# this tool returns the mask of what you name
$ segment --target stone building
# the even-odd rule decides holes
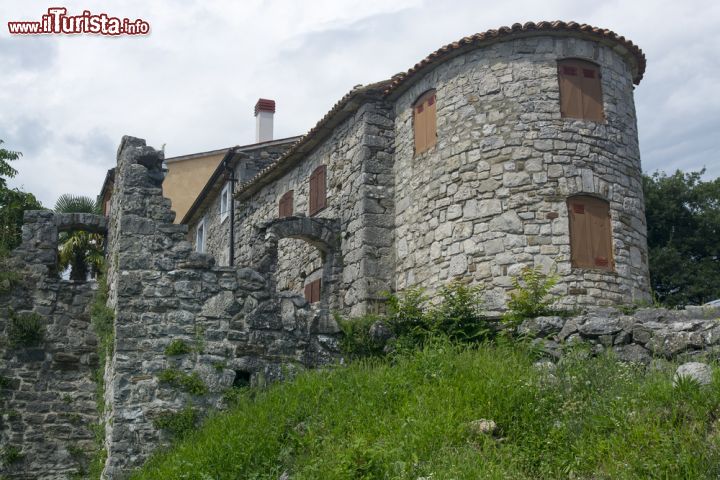
[[[352,89],[306,134],[252,178],[243,173],[244,161],[234,161],[233,221],[222,227],[222,202],[229,202],[219,188],[230,176],[213,177],[183,221],[190,226],[190,237],[198,250],[212,253],[223,263],[230,251],[236,264],[250,264],[266,249],[276,250],[275,288],[301,293],[324,308],[355,315],[373,310],[384,292],[420,285],[432,290],[458,278],[484,285],[488,310],[502,311],[513,276],[526,265],[538,265],[561,275],[557,291],[567,305],[613,305],[648,298],[649,288],[645,220],[633,89],[643,76],[646,58],[638,47],[613,32],[571,22],[520,23],[470,36],[436,51],[407,71],[385,81]],[[335,250],[312,233],[315,224],[332,225],[339,244]]]
[[[645,71],[644,55],[635,45],[612,32],[574,23],[540,22],[484,32],[439,49],[404,74],[350,91],[304,137],[272,140],[272,103],[262,100],[256,107],[258,134],[255,144],[228,149],[206,173],[209,178],[178,224],[166,183],[164,154],[134,137],[123,137],[114,170],[108,174],[101,195],[106,215],[26,212],[21,244],[6,263],[18,279],[0,289],[0,406],[0,446],[17,454],[0,467],[0,476],[15,479],[59,479],[84,475],[90,456],[105,452],[103,478],[123,479],[173,436],[158,420],[189,410],[193,416],[223,405],[223,397],[234,385],[261,385],[301,369],[321,366],[339,358],[338,327],[328,313],[361,314],[377,308],[385,292],[420,285],[433,291],[455,278],[484,285],[488,310],[501,311],[514,274],[527,264],[559,270],[558,291],[567,305],[599,307],[647,297],[649,291],[642,190],[633,91]],[[695,355],[720,348],[716,312],[640,311],[635,319],[598,310],[576,319],[546,317],[524,327],[552,343],[588,339],[596,350],[611,348],[622,358],[643,361],[653,356]],[[97,285],[63,280],[56,274],[59,233],[78,229],[106,235],[108,331],[99,340],[90,326]],[[30,344],[13,339],[13,328],[35,324],[37,336]],[[186,349],[173,353],[171,345],[179,342]]]

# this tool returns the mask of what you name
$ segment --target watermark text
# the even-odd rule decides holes
[[[88,10],[83,11],[81,15],[68,15],[65,7],[52,7],[47,9],[47,14],[43,15],[39,21],[8,21],[8,29],[10,34],[19,35],[62,34],[89,34],[115,36],[122,35],[147,35],[150,31],[150,24],[144,20],[113,17],[105,13],[93,14]]]

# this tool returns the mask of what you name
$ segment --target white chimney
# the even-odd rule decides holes
[[[275,109],[275,101],[267,99],[260,98],[257,102],[254,109],[256,120],[256,142],[258,143],[273,140],[273,120]]]

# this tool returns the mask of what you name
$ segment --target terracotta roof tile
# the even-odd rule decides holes
[[[390,95],[403,86],[420,71],[444,60],[446,56],[453,54],[460,48],[477,48],[502,39],[502,37],[510,36],[514,37],[528,35],[535,35],[547,32],[567,32],[594,39],[616,43],[627,50],[637,65],[633,78],[634,84],[639,84],[644,74],[646,66],[646,59],[642,50],[630,41],[610,30],[573,22],[554,21],[552,22],[542,21],[537,23],[529,22],[524,24],[516,23],[510,27],[504,26],[496,30],[492,29],[466,37],[456,42],[444,46],[429,55],[406,72],[395,76],[385,92],[386,95]]]

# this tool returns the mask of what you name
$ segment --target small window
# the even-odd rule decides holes
[[[572,267],[598,269],[610,271],[614,271],[614,265],[612,251],[612,238],[609,203],[604,200],[588,196],[573,196],[568,199],[569,225]]]
[[[604,118],[600,70],[598,66],[586,61],[575,59],[558,60],[558,77],[560,89],[560,108],[562,117],[583,119],[603,122]]]
[[[320,301],[321,283],[321,279],[317,279],[313,281],[306,284],[304,288],[304,295],[306,300],[310,303],[315,303]]]
[[[280,198],[279,203],[279,217],[281,218],[288,217],[293,215],[293,197],[294,193],[293,190],[289,190]]]
[[[196,251],[200,253],[205,253],[205,243],[206,239],[205,222],[205,218],[202,218],[198,224],[196,232]]]
[[[310,177],[309,194],[309,215],[311,216],[326,208],[327,204],[326,183],[326,165],[321,165],[314,170]]]
[[[420,154],[430,149],[435,145],[437,140],[436,121],[436,94],[435,90],[430,90],[422,95],[415,103],[413,109],[415,148],[415,154]]]
[[[223,222],[229,215],[230,206],[231,198],[230,183],[227,183],[223,188],[221,193],[220,200],[220,212],[221,222]]]

